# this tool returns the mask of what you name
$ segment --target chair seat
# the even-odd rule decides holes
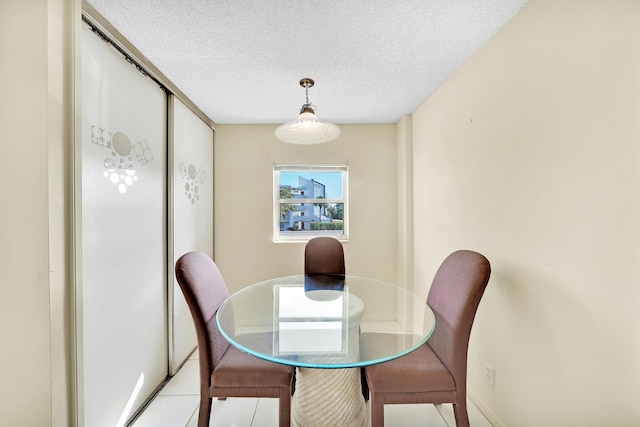
[[[414,393],[438,391],[455,391],[455,382],[453,377],[438,357],[428,345],[424,344],[413,352],[399,358],[386,362],[365,367],[371,389],[376,393]]]
[[[211,377],[211,382],[214,387],[271,387],[278,386],[290,388],[291,383],[292,367],[271,362],[261,359],[246,353],[230,345],[220,361],[216,366]]]

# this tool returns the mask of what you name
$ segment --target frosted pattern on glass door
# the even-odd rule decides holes
[[[174,186],[173,202],[174,208],[174,263],[184,253],[196,250],[213,256],[213,130],[208,126],[181,102],[174,97],[174,149],[174,174],[173,178]],[[195,330],[191,316],[179,286],[173,276],[173,348],[174,354],[172,366],[173,371],[184,361],[196,344]]]
[[[112,427],[122,425],[166,377],[168,368],[166,313],[166,226],[166,97],[164,91],[130,64],[117,52],[92,33],[88,28],[84,28],[82,36],[82,133],[81,156],[81,251],[78,261],[82,287],[81,350],[81,401],[84,425],[88,427]]]
[[[103,176],[111,182],[120,193],[125,193],[133,184],[137,182],[140,168],[153,161],[154,157],[150,145],[146,139],[133,143],[128,135],[120,131],[114,132],[92,124],[91,127],[91,142],[96,145],[104,149]]]

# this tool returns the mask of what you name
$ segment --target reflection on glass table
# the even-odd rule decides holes
[[[348,312],[348,294],[339,291],[321,290],[306,293],[304,287],[299,285],[280,285],[275,287],[274,322],[277,328],[274,345],[274,354],[280,355],[303,354],[318,354],[342,356],[347,354],[348,329],[344,314]]]
[[[292,401],[292,425],[309,427],[333,425],[350,426],[365,426],[367,418],[360,383],[359,367],[382,362],[407,354],[426,342],[435,328],[435,319],[425,300],[395,285],[356,276],[328,275],[305,276],[300,275],[272,279],[252,285],[232,295],[218,310],[217,321],[222,334],[233,345],[259,358],[297,367],[295,392]]]

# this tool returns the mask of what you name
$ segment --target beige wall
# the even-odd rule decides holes
[[[0,56],[2,60],[0,82],[0,139],[4,161],[0,173],[0,272],[0,335],[3,341],[0,356],[0,424],[10,426],[72,426],[72,391],[69,305],[71,298],[68,262],[70,258],[68,234],[70,193],[65,190],[69,181],[71,136],[71,109],[72,19],[77,1],[52,0],[43,2],[16,0],[0,1]]]
[[[415,225],[415,282],[417,287],[430,280],[438,264],[450,252],[459,248],[475,249],[487,255],[494,271],[474,325],[469,362],[469,384],[473,398],[487,413],[496,426],[640,426],[640,333],[640,268],[640,2],[632,0],[531,0],[523,10],[413,114]],[[484,360],[495,367],[495,390],[482,379]]]
[[[398,268],[397,285],[411,289],[413,285],[413,185],[412,120],[411,114],[401,117],[397,124],[397,214],[397,232],[398,236],[397,247],[397,262]]]
[[[275,125],[217,125],[215,135],[215,259],[232,292],[257,281],[273,277],[303,273],[304,243],[276,243],[272,242],[273,228],[273,163],[349,163],[350,241],[344,244],[347,273],[396,282],[396,125],[341,125],[341,137],[331,142],[316,146],[300,146],[283,143],[274,137]]]

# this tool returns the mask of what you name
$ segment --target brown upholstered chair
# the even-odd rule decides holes
[[[337,238],[322,236],[310,239],[305,246],[305,275],[322,274],[345,274],[345,268],[344,253],[342,244]]]
[[[221,334],[217,326],[215,315],[219,307],[229,295],[226,285],[217,267],[208,255],[200,252],[189,252],[181,257],[176,263],[175,270],[176,276],[192,315],[195,324],[199,354],[200,378],[200,403],[198,427],[208,427],[211,411],[212,397],[252,397],[279,398],[279,427],[288,427],[290,423],[290,407],[293,377],[293,368],[263,360],[243,352],[230,345]]]
[[[436,319],[435,330],[427,343],[416,350],[400,358],[379,364],[366,367],[365,371],[370,390],[372,427],[380,427],[384,425],[384,404],[453,403],[456,425],[460,427],[469,427],[466,401],[467,355],[470,334],[476,311],[490,276],[490,263],[484,256],[475,252],[463,250],[452,253],[446,258],[437,271],[427,298],[427,303],[434,312]]]

